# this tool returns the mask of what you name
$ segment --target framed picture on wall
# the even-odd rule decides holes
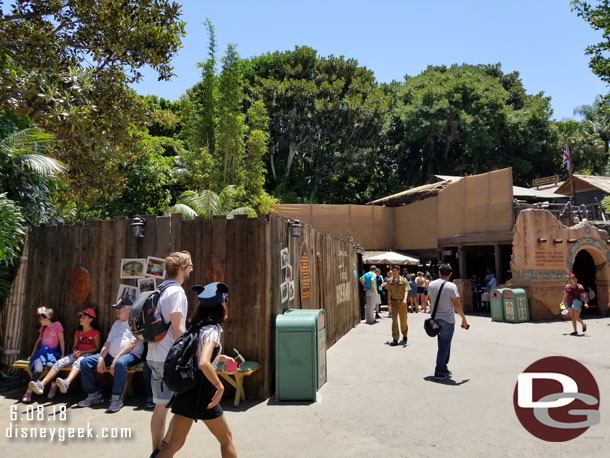
[[[289,297],[289,286],[288,282],[285,282],[281,284],[281,303],[284,303],[288,301]]]
[[[146,260],[146,268],[145,273],[146,277],[152,277],[164,279],[166,274],[165,269],[165,259],[161,258],[153,257],[149,256]]]
[[[289,264],[290,263],[289,259],[289,255],[288,248],[285,248],[280,251],[281,265],[281,269],[282,269],[286,268]]]
[[[123,284],[120,284],[119,287],[116,300],[117,304],[122,298],[129,298],[134,303],[139,293],[138,287],[131,286]]]
[[[139,293],[149,292],[150,291],[154,291],[156,288],[156,279],[151,277],[145,277],[147,278],[139,279],[137,280],[138,290],[139,288]]]
[[[285,269],[285,281],[287,282],[291,282],[293,279],[293,270],[292,265],[287,265]]]
[[[295,285],[294,281],[290,281],[289,283],[288,281],[289,296],[289,300],[291,301],[295,299]]]
[[[120,279],[137,279],[145,277],[146,259],[134,258],[122,258],[121,261],[121,268]]]

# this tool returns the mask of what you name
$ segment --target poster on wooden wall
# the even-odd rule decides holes
[[[145,277],[146,267],[146,259],[136,258],[125,258],[121,260],[120,279],[137,279]]]
[[[130,299],[134,303],[139,293],[138,287],[135,287],[123,284],[119,284],[119,289],[117,295],[116,302],[118,303],[121,299],[126,298]]]
[[[292,301],[295,299],[295,285],[294,281],[290,281],[289,283],[288,281],[289,289],[289,300]]]
[[[300,287],[301,305],[304,310],[312,307],[311,302],[311,267],[307,244],[304,240],[301,247],[299,263],[300,279]]]
[[[165,266],[165,259],[156,257],[148,256],[146,262],[146,271],[145,273],[146,277],[153,277],[160,278],[164,279],[166,275]]]
[[[281,265],[281,269],[282,269],[286,268],[289,264],[290,263],[289,258],[289,253],[288,248],[285,248],[280,251]]]
[[[289,284],[288,282],[284,282],[280,285],[281,287],[281,303],[284,303],[288,301],[289,297]]]
[[[293,280],[293,270],[292,265],[287,265],[285,269],[285,282],[292,282]]]

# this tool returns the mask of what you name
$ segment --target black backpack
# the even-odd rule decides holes
[[[195,325],[191,325],[187,331],[175,341],[169,351],[164,364],[164,374],[163,381],[170,390],[176,393],[183,393],[190,390],[199,385],[204,375],[199,366],[199,359],[197,353],[199,342],[199,331],[206,324],[200,323]],[[211,360],[214,360],[220,348],[216,347]]]
[[[174,284],[179,285],[179,283],[174,281],[165,281],[159,288],[151,292],[147,292],[139,295],[131,309],[129,320],[131,330],[133,334],[138,340],[151,343],[156,343],[162,340],[166,335],[170,325],[170,322],[165,322],[158,306],[161,295],[166,288]]]

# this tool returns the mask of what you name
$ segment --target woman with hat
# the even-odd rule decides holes
[[[31,391],[39,395],[43,394],[45,386],[55,378],[63,367],[72,364],[71,371],[66,379],[59,378],[52,384],[48,395],[48,399],[52,399],[55,395],[58,386],[62,393],[66,393],[70,384],[80,371],[80,363],[86,354],[98,352],[101,344],[101,335],[95,323],[96,315],[94,308],[88,308],[78,313],[79,321],[79,328],[74,332],[73,352],[57,361],[49,371],[42,381],[31,381],[28,386]]]
[[[577,328],[577,322],[581,323],[583,333],[586,332],[587,327],[580,317],[583,304],[585,308],[588,308],[587,299],[584,288],[578,281],[577,277],[572,272],[568,276],[568,281],[564,292],[563,303],[567,305],[569,314],[574,330],[570,335],[578,335]]]
[[[168,406],[172,408],[173,417],[170,441],[159,450],[155,451],[152,456],[163,457],[171,457],[182,448],[194,421],[202,420],[206,426],[219,442],[223,458],[237,458],[230,429],[219,404],[224,392],[224,386],[218,377],[214,366],[219,362],[236,362],[233,358],[222,355],[221,337],[222,329],[220,325],[228,318],[228,288],[226,284],[218,282],[214,282],[204,286],[196,286],[192,288],[198,293],[199,303],[196,307],[191,318],[191,327],[188,332],[199,329],[199,342],[197,354],[199,361],[199,366],[203,374],[200,385],[188,391],[174,395]]]
[[[46,307],[39,307],[37,310],[38,318],[40,323],[39,334],[33,348],[32,355],[28,358],[31,372],[32,374],[31,381],[37,381],[43,371],[45,366],[50,366],[54,364],[58,358],[63,357],[65,352],[64,331],[62,324],[58,321],[53,321],[54,315],[53,309]],[[28,388],[21,402],[29,403],[31,400],[32,390]]]

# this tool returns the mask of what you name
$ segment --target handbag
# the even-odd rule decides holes
[[[440,297],[443,289],[447,281],[445,281],[441,286],[437,295],[434,306],[431,313],[431,317],[424,321],[424,329],[428,336],[432,337],[436,337],[439,333],[440,329],[439,325],[434,321]]]

